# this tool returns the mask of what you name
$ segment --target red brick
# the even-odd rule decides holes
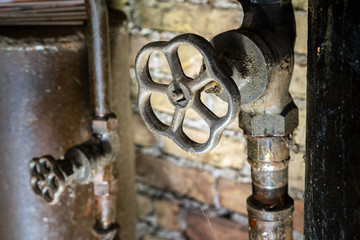
[[[294,220],[293,225],[294,229],[300,232],[303,232],[304,222],[304,202],[302,201],[295,201],[294,206],[295,211],[294,216]]]
[[[235,223],[227,219],[218,217],[208,217],[205,212],[197,210],[191,210],[188,214],[187,223],[187,227],[185,231],[187,237],[193,240],[219,240],[217,239],[226,240],[232,240],[236,239],[240,240],[244,240],[248,239],[248,235],[247,226],[243,226]]]
[[[146,218],[153,210],[153,205],[151,199],[143,195],[139,195],[138,193],[137,198],[137,217],[140,219],[146,219]]]
[[[180,229],[179,220],[179,206],[175,203],[170,202],[166,200],[158,200],[156,202],[157,222],[159,226],[169,230],[178,230]]]
[[[210,174],[192,169],[184,168],[176,166],[164,160],[159,159],[143,154],[137,154],[136,161],[136,171],[138,179],[139,179],[152,186],[167,190],[179,195],[188,196],[202,202],[212,204],[215,193],[215,179]]]
[[[246,205],[246,201],[248,197],[252,194],[252,191],[251,184],[237,183],[235,181],[224,178],[219,178],[218,188],[220,201],[220,205],[228,209],[247,215]]]
[[[210,164],[217,167],[224,168],[232,168],[241,169],[244,163],[247,158],[247,152],[246,145],[245,141],[230,138],[230,137],[223,136],[220,140],[219,144],[211,151],[206,153],[200,154],[191,154],[181,148],[174,142],[169,138],[165,138],[164,145],[164,151],[170,154],[190,159],[194,161]],[[200,130],[184,127],[185,132],[192,140],[200,142],[204,139],[208,139],[208,134]]]

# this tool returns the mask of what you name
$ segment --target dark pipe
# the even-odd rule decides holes
[[[86,0],[86,4],[88,24],[88,45],[89,61],[91,96],[95,111],[95,117],[104,117],[110,113],[109,104],[107,97],[109,91],[108,87],[111,86],[110,61],[109,39],[108,35],[109,31],[108,16],[108,12],[105,0]]]
[[[360,76],[360,15],[358,11],[360,7],[360,2],[356,0],[318,0],[309,2],[308,80],[307,95],[307,127],[305,191],[305,239],[314,240],[320,239],[324,240],[331,239],[343,240],[360,239],[360,119],[360,94],[359,80]]]

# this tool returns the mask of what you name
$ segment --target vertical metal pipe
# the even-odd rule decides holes
[[[359,12],[360,6],[360,1],[354,0],[318,0],[309,2],[309,24],[307,102],[307,134],[305,166],[305,218],[304,234],[306,240],[331,239],[360,239],[360,119],[360,87],[359,83],[360,75],[360,16]]]
[[[110,59],[109,38],[109,33],[108,12],[105,0],[85,0],[86,4],[88,24],[88,52],[89,60],[91,95],[92,100],[95,112],[93,114],[97,117],[104,117],[110,113],[109,106],[109,100],[108,96],[109,92],[109,88],[111,85]]]
[[[292,226],[293,200],[288,194],[288,174],[289,152],[287,145],[286,137],[256,137],[247,135],[249,163],[251,164],[251,171],[253,190],[253,195],[248,198],[247,203],[247,207],[249,215],[250,235],[250,239],[255,240],[292,240]]]
[[[88,23],[88,48],[91,94],[93,105],[95,118],[107,118],[111,112],[109,103],[110,95],[109,89],[111,85],[110,58],[109,23],[107,6],[105,0],[86,0],[87,15]],[[107,240],[116,239],[119,226],[116,220],[116,199],[117,193],[116,180],[113,173],[113,161],[107,165],[101,166],[103,169],[102,173],[94,181],[95,213],[96,222],[94,228],[95,233],[100,239]],[[116,152],[117,150],[112,150]]]
[[[247,206],[249,221],[249,236],[251,240],[289,240],[293,239],[292,233],[293,229],[293,211],[294,201],[288,194],[288,168],[289,158],[288,135],[296,128],[298,121],[297,109],[289,93],[289,87],[293,69],[294,59],[295,25],[294,12],[292,7],[291,0],[239,0],[242,4],[245,12],[244,21],[240,31],[244,30],[245,35],[249,31],[264,43],[258,40],[257,44],[264,49],[270,48],[266,51],[262,50],[262,54],[266,56],[269,78],[267,89],[260,97],[250,104],[242,106],[239,119],[239,125],[247,133],[248,151],[248,159],[251,166],[253,193],[247,200]]]

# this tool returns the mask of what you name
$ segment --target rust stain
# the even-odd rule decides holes
[[[258,221],[255,219],[249,216],[249,224],[251,229],[254,229],[256,226]]]
[[[112,170],[111,164],[108,164],[104,166],[104,171],[103,180],[106,181],[110,181],[112,178],[112,173],[111,168]]]

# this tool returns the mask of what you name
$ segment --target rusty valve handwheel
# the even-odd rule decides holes
[[[236,85],[230,77],[224,74],[216,57],[215,50],[209,42],[200,36],[193,34],[185,34],[174,38],[168,42],[153,42],[143,47],[139,52],[136,58],[136,75],[139,86],[138,103],[140,114],[148,128],[152,131],[170,138],[186,151],[191,151],[195,153],[202,153],[207,152],[214,148],[219,141],[224,128],[232,122],[238,114],[240,109],[240,94]],[[214,81],[222,87],[227,96],[228,102],[228,111],[226,115],[222,117],[217,116],[201,102],[200,97],[201,92],[207,84]],[[202,54],[204,61],[204,70],[199,76],[194,79],[187,77],[183,71],[178,54],[178,48],[183,44],[187,44],[193,46]],[[208,139],[205,143],[199,143],[192,140],[185,134],[182,127],[185,116],[186,109],[192,109],[196,111],[198,115],[204,119],[209,126],[210,130],[210,135]],[[172,73],[173,81],[168,85],[156,83],[152,80],[149,70],[149,60],[151,55],[154,51],[158,51],[164,54],[168,62]],[[169,126],[161,122],[154,113],[151,106],[150,99],[152,93],[166,93],[170,101],[175,107],[175,111],[172,122]]]
[[[58,162],[51,156],[44,156],[39,158],[35,158],[30,161],[29,165],[31,176],[31,185],[34,192],[41,197],[50,204],[54,204],[58,201],[59,197],[64,190],[67,185],[66,181],[65,176],[61,170],[60,166],[58,166]]]

